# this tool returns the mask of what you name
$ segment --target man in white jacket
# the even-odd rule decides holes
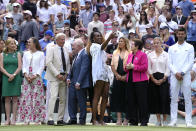
[[[171,82],[170,80],[171,86],[171,124],[170,122],[169,126],[176,126],[177,119],[178,99],[179,91],[181,90],[183,93],[185,101],[185,108],[186,116],[185,118],[187,127],[192,127],[192,111],[191,92],[191,77],[190,72],[192,68],[194,61],[194,50],[193,46],[185,42],[186,32],[187,31],[183,28],[179,28],[177,32],[178,42],[174,45],[169,48],[169,60],[168,64],[172,74],[171,75]]]

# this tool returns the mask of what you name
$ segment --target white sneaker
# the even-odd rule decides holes
[[[168,126],[172,127],[176,127],[176,125],[177,127],[176,122],[173,121],[169,123]]]
[[[163,121],[162,124],[164,126],[168,126],[168,122],[167,121]]]
[[[155,125],[156,126],[162,126],[160,121],[157,121]]]
[[[188,128],[192,128],[194,126],[190,123],[186,123],[186,127]]]

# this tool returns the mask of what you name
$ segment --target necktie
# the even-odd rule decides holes
[[[78,54],[77,54],[74,59],[73,65],[74,65],[77,58]]]
[[[64,53],[62,46],[61,49],[61,56],[63,65],[63,69],[65,73],[66,71],[66,65]]]

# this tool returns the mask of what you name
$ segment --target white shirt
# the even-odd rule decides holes
[[[63,19],[65,19],[64,16],[67,16],[68,15],[68,11],[66,6],[64,4],[60,4],[60,5],[55,4],[51,7],[53,8],[51,10],[53,11],[51,11],[54,16],[55,14],[55,22],[58,20],[57,15],[60,11],[62,13],[65,15],[63,15]]]
[[[168,64],[171,71],[174,76],[178,71],[179,73],[182,72],[186,73],[190,71],[191,71],[194,61],[194,50],[193,46],[185,42],[181,45],[180,45],[177,43],[172,46],[171,45],[168,52],[169,56],[169,59]]]
[[[118,35],[117,42],[119,42],[119,39],[125,35],[121,32],[119,31],[117,31],[117,37]],[[110,35],[112,32],[113,31],[108,31],[110,32],[106,33],[105,38],[106,41]],[[111,41],[108,43],[111,44]]]
[[[88,31],[88,36],[90,36],[90,35],[93,31],[94,26],[95,27],[103,34],[104,34],[104,26],[103,22],[99,21],[95,22],[96,21],[93,21],[88,24],[88,29],[87,27]]]
[[[60,47],[59,45],[57,45],[60,53],[59,55],[61,60],[62,61],[62,54],[61,54],[62,52],[61,52],[61,48],[63,48],[63,51],[64,51],[64,57],[66,59],[65,51],[66,52],[63,47]],[[64,73],[64,72],[67,72],[63,70],[63,64],[62,64],[62,66],[61,66],[61,71],[59,72]],[[67,61],[65,60],[65,62]],[[62,63],[64,63],[62,62]],[[66,64],[66,63],[65,63]]]
[[[164,73],[165,76],[169,76],[170,75],[170,71],[168,65],[168,53],[164,51],[159,55],[161,56],[157,56],[156,52],[155,51],[151,52],[148,56],[148,70],[149,74],[153,74],[157,72]]]
[[[136,2],[132,5],[131,1],[130,3],[126,4],[128,5],[128,9],[133,8],[136,15],[140,14],[140,12],[142,9],[141,4],[140,3],[136,3]]]
[[[50,20],[50,15],[52,14],[51,11],[51,7],[47,8],[49,9],[43,8],[40,9],[38,6],[37,11],[37,16],[38,16],[40,21],[47,22]]]
[[[23,57],[23,61],[22,72],[25,73],[29,74],[29,68],[31,65],[32,69],[32,74],[35,75],[37,74],[41,76],[44,69],[45,63],[44,65],[45,61],[45,57],[43,52],[39,51],[37,51],[33,53],[30,52],[32,51],[25,51]]]
[[[101,45],[94,43],[93,42],[90,48],[90,53],[92,57],[92,72],[93,84],[95,84],[97,80],[100,80],[108,82],[108,75],[106,62],[107,58],[106,52],[103,50],[101,50]]]
[[[65,41],[64,47],[66,47],[69,53],[72,53],[72,44],[74,40],[73,38],[69,38],[69,39]]]
[[[162,14],[158,17],[158,20],[160,23],[165,22],[167,21],[165,16]]]
[[[164,27],[165,26],[169,27],[169,31],[170,33],[174,33],[175,32],[173,31],[178,29],[178,24],[176,22],[172,21],[168,22],[164,22],[160,24],[160,28]]]

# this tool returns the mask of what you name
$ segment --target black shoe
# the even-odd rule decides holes
[[[129,126],[138,126],[138,123],[130,123]]]
[[[141,123],[140,127],[141,126],[148,126],[147,123]]]
[[[54,125],[54,121],[53,120],[49,120],[47,123],[47,125]]]
[[[85,125],[86,124],[85,121],[81,121],[80,120],[79,125]]]
[[[65,124],[67,123],[62,120],[58,121],[57,120],[57,125],[60,126],[67,125]]]
[[[70,121],[66,124],[69,125],[76,125],[77,123],[77,121],[73,120],[68,120]]]

